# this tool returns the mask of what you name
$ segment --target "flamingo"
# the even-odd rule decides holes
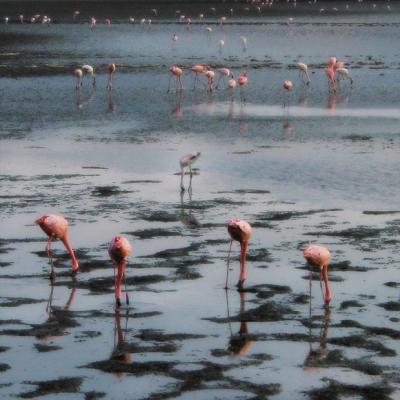
[[[179,162],[180,163],[181,173],[181,181],[180,185],[181,189],[181,193],[185,191],[185,187],[183,185],[183,179],[185,172],[185,168],[189,167],[190,174],[190,178],[189,189],[191,188],[192,172],[192,164],[201,156],[201,152],[193,152],[191,153],[186,155],[181,158]]]
[[[328,67],[334,67],[334,65],[335,65],[337,61],[336,57],[331,56],[330,58],[329,56],[328,63]]]
[[[4,20],[5,24],[8,24],[9,20],[9,17],[5,17]]]
[[[118,308],[121,307],[121,300],[120,300],[122,292],[121,285],[123,277],[125,280],[125,285],[126,303],[129,304],[129,299],[126,288],[126,280],[125,273],[127,260],[132,253],[132,248],[130,243],[125,237],[121,236],[116,236],[109,244],[108,248],[108,252],[111,259],[115,262],[114,267],[115,291],[116,304]],[[115,269],[116,265],[118,270],[115,276]]]
[[[194,82],[193,89],[195,89],[196,83],[198,79],[198,75],[201,74],[203,74],[210,70],[210,67],[206,65],[195,65],[190,68],[190,71],[195,73],[195,77]]]
[[[302,74],[302,78],[304,83],[304,76],[306,76],[307,80],[306,84],[309,85],[310,83],[310,78],[308,72],[308,66],[304,63],[297,63],[297,66]]]
[[[283,88],[288,91],[291,91],[293,87],[293,83],[289,80],[285,80],[283,84]]]
[[[228,19],[224,16],[222,16],[219,21],[221,28],[223,25],[227,20]]]
[[[340,68],[345,68],[345,63],[342,61],[337,60],[333,66],[334,71],[335,71]]]
[[[82,81],[83,73],[82,69],[78,68],[74,70],[74,75],[76,79],[76,85],[75,87],[77,91],[82,85]]]
[[[219,42],[219,52],[222,54],[223,49],[225,45],[225,41],[221,39]]]
[[[92,85],[95,86],[96,82],[94,71],[94,70],[93,66],[89,65],[84,65],[81,67],[82,73],[83,71],[83,76],[88,76],[89,78],[89,74],[92,78]]]
[[[129,17],[129,22],[132,24],[136,23],[135,22],[135,18],[133,17]]]
[[[23,24],[24,22],[24,17],[21,13],[21,15],[19,15],[20,23]]]
[[[182,69],[176,66],[172,66],[169,70],[170,71],[172,75],[170,76],[168,88],[167,92],[171,91],[170,90],[170,82],[173,75],[177,78],[176,79],[177,85],[179,82],[179,87],[181,92],[183,89],[183,85],[181,77],[182,77],[183,73]]]
[[[211,34],[212,32],[212,28],[210,27],[206,27],[206,30],[208,34]]]
[[[216,89],[217,89],[220,81],[222,79],[224,82],[225,84],[225,78],[229,77],[233,77],[229,69],[224,67],[222,68],[218,68],[217,71],[219,75],[219,77],[216,85]]]
[[[109,64],[108,68],[109,76],[107,88],[110,90],[112,89],[112,85],[113,77],[114,74],[116,69],[116,65],[113,63],[111,64]]]
[[[39,225],[42,230],[48,235],[49,239],[46,245],[45,249],[47,253],[51,267],[50,279],[53,281],[55,278],[56,274],[52,259],[51,252],[51,244],[53,240],[59,239],[62,241],[70,255],[72,263],[72,276],[76,275],[79,269],[79,264],[69,241],[68,228],[68,221],[64,217],[56,215],[44,215],[34,222]]]
[[[74,11],[73,16],[74,21],[80,14],[80,11],[79,10],[75,10],[77,11]]]
[[[90,20],[90,26],[92,30],[94,30],[96,26],[96,22],[97,22],[95,18],[93,16]]]
[[[237,84],[236,80],[234,78],[233,74],[231,74],[231,79],[228,80],[227,88],[232,90],[236,88]]]
[[[329,305],[332,297],[332,294],[329,287],[328,272],[328,267],[330,263],[331,259],[331,254],[327,248],[323,246],[319,245],[309,245],[303,252],[305,258],[310,264],[315,265],[320,267],[320,274],[321,286],[323,280],[325,287],[325,305]]]
[[[325,69],[326,77],[327,75],[329,85],[332,87],[334,94],[336,91],[336,75],[333,66],[331,66]]]
[[[207,91],[212,92],[213,88],[213,85],[215,77],[215,72],[211,70],[208,70],[205,74],[205,75],[207,79],[208,84],[207,85]]]
[[[248,75],[247,71],[243,71],[240,75],[237,82],[239,85],[240,87],[240,91],[242,95],[243,93],[243,89],[248,83]],[[245,99],[243,96],[243,101],[245,101]]]
[[[228,231],[231,239],[230,244],[228,255],[225,289],[228,289],[228,284],[229,262],[230,254],[233,240],[238,241],[241,247],[240,266],[240,273],[239,280],[236,286],[240,289],[243,289],[244,281],[248,278],[246,267],[246,258],[248,247],[249,241],[251,237],[252,229],[249,223],[244,220],[238,219],[233,219],[228,222]]]
[[[106,19],[105,20],[105,24],[107,25],[111,25],[111,20],[112,19],[108,18]]]
[[[339,68],[335,71],[339,74],[339,77],[345,77],[350,80],[351,85],[353,84],[353,80],[349,73],[348,69],[344,68]]]
[[[178,36],[174,33],[172,37],[172,41],[175,42],[179,41],[178,40]]]
[[[241,36],[240,39],[242,46],[243,51],[245,52],[247,49],[247,37],[243,36]]]

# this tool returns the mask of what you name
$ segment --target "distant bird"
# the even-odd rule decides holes
[[[330,263],[331,259],[331,254],[327,248],[323,246],[319,245],[309,245],[304,251],[304,257],[310,264],[315,265],[320,267],[320,274],[321,286],[324,281],[325,291],[325,304],[329,306],[332,296],[329,286],[328,273],[328,267]]]
[[[175,42],[179,41],[178,40],[178,36],[174,33],[172,37],[172,41]]]
[[[125,283],[126,304],[129,304],[129,299],[128,294],[126,288],[126,278],[125,273],[127,260],[132,253],[132,248],[130,243],[125,237],[121,236],[116,236],[109,244],[108,248],[108,252],[111,259],[115,262],[114,267],[115,290],[115,294],[116,304],[118,308],[121,306],[121,301],[122,290],[121,288],[122,280],[124,277]],[[117,276],[115,273],[115,269],[117,266]]]
[[[207,91],[212,92],[213,88],[213,85],[215,77],[215,72],[211,70],[208,70],[205,74],[205,75],[207,79]]]
[[[225,45],[225,41],[221,39],[219,42],[219,51],[221,54]]]
[[[310,78],[308,72],[308,66],[304,63],[297,63],[297,67],[299,70],[302,77],[304,83],[304,76],[305,76],[307,80],[306,83],[308,86],[310,83]]]
[[[95,29],[96,25],[96,21],[97,22],[95,18],[93,16],[90,20],[90,25],[91,29]]]
[[[219,20],[220,25],[222,26],[227,20],[228,19],[224,16],[222,16]]]
[[[9,17],[5,17],[4,20],[5,24],[8,24],[9,20]]]
[[[236,80],[234,78],[232,73],[231,75],[231,79],[228,80],[227,88],[232,90],[236,88],[237,84]]]
[[[210,27],[206,27],[206,32],[207,30],[208,34],[211,34],[212,32],[212,28]]]
[[[288,26],[289,25],[293,23],[294,22],[294,18],[293,17],[289,17],[287,21]]]
[[[152,9],[151,10],[155,16],[159,16],[158,15],[157,9],[154,8]]]
[[[111,25],[111,19],[110,18],[106,18],[105,20],[105,24],[107,25]]]
[[[129,20],[130,23],[133,24],[135,23],[135,18],[134,17],[130,17]]]
[[[20,23],[23,24],[24,22],[24,16],[23,15],[19,15]]]
[[[242,46],[243,51],[246,51],[247,49],[247,37],[243,36],[241,36],[240,39]]]
[[[185,188],[183,184],[183,178],[185,174],[185,168],[189,168],[190,176],[189,190],[191,188],[192,172],[192,167],[191,167],[194,162],[198,160],[202,153],[198,152],[193,152],[182,157],[179,162],[180,163],[181,173],[181,182],[180,184],[181,192],[185,191]]]
[[[76,79],[76,84],[75,89],[78,90],[82,85],[82,81],[83,73],[82,69],[78,68],[74,70],[74,75]]]
[[[171,91],[170,90],[170,85],[171,79],[174,75],[176,78],[176,82],[177,86],[179,83],[179,90],[182,91],[183,89],[183,85],[182,80],[183,70],[180,68],[176,66],[172,66],[169,70],[172,75],[170,76],[168,88],[167,92]]]
[[[74,21],[80,14],[80,11],[79,10],[75,10],[77,11],[74,11],[73,16]]]
[[[34,222],[48,235],[49,239],[45,249],[47,253],[51,267],[50,279],[54,281],[56,274],[54,266],[52,259],[51,248],[51,244],[53,240],[60,239],[63,243],[70,255],[72,263],[72,277],[77,273],[79,269],[79,265],[78,261],[75,256],[74,252],[69,241],[68,228],[68,221],[64,217],[56,215],[44,215]]]
[[[293,87],[293,83],[289,80],[285,80],[283,84],[283,88],[287,91],[291,91]]]
[[[114,74],[116,69],[116,65],[113,63],[108,65],[108,71],[109,75],[107,87],[109,91],[110,90],[112,89],[113,77]]]
[[[89,79],[89,75],[92,79],[92,85],[95,86],[96,82],[94,71],[94,70],[93,66],[89,65],[84,65],[81,67],[82,73],[83,71],[83,76],[88,76]]]
[[[202,20],[204,19],[204,14],[199,14],[199,19]]]
[[[225,78],[232,77],[233,77],[229,69],[224,67],[222,68],[218,68],[217,71],[219,75],[219,77],[216,84],[216,88],[217,90],[220,80],[222,79],[225,85]]]
[[[229,262],[231,249],[233,240],[238,241],[241,247],[240,264],[240,273],[239,280],[236,286],[240,289],[243,289],[244,283],[248,276],[246,266],[246,258],[248,249],[248,245],[251,237],[252,229],[249,223],[243,220],[239,219],[233,219],[228,222],[228,232],[231,239],[228,255],[225,290],[228,286]]]
[[[344,78],[346,78],[351,82],[349,83],[353,84],[353,80],[351,76],[350,75],[349,70],[345,68],[338,68],[336,71],[338,75],[338,78],[342,77]]]
[[[244,96],[244,92],[243,91],[245,86],[247,86],[248,82],[248,75],[247,71],[243,71],[240,75],[237,81],[240,87],[240,91],[242,99],[243,102],[247,101],[246,100]]]

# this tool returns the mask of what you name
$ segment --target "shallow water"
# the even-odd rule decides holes
[[[50,26],[11,23],[0,25],[0,105],[1,253],[0,388],[1,398],[25,397],[72,398],[282,399],[365,398],[396,399],[400,396],[399,373],[399,251],[399,97],[394,85],[400,77],[398,48],[398,4],[392,2],[390,11],[380,5],[374,14],[366,3],[346,14],[345,10],[323,14],[307,8],[282,8],[279,15],[242,10],[222,28],[215,24],[227,5],[217,7],[216,16],[206,15],[206,22],[189,27],[173,22],[175,5],[162,7],[150,27],[124,23],[129,10],[113,13],[103,4],[98,10],[98,19],[111,15],[116,24],[91,31],[86,23],[72,23],[67,5],[48,14],[58,23]],[[185,93],[167,93],[170,64],[189,65],[202,62],[231,68],[236,76],[248,67],[249,84],[242,93],[220,89],[208,95],[200,83],[194,91],[192,75],[184,73]],[[50,288],[44,234],[32,223],[39,215],[58,213],[69,218],[71,239],[83,270],[73,281],[69,276],[70,262],[61,243],[53,245],[58,276],[54,288]],[[235,242],[230,275],[230,291],[223,291],[228,247],[226,224],[231,217],[246,218],[254,228],[248,261],[249,277],[245,294],[235,290],[239,261]],[[132,242],[134,253],[127,270],[130,305],[114,310],[112,266],[106,252],[108,240],[121,232]],[[318,273],[314,271],[310,298],[309,271],[301,252],[309,241],[327,245],[334,256],[330,270],[333,298],[329,312],[323,309]],[[333,54],[347,62],[355,84],[342,83],[337,95],[329,94],[323,68],[328,57]],[[179,158],[190,151],[202,151],[192,181],[192,193],[179,194]],[[74,91],[73,69],[87,62],[96,66],[97,84],[94,90],[86,80],[80,92]],[[310,88],[303,85],[293,64],[299,61],[307,62],[312,72]],[[105,91],[108,62],[118,64],[112,92]],[[17,4],[0,6],[0,15],[19,15]],[[281,84],[287,78],[296,84],[290,96],[282,92]],[[241,48],[240,35],[249,39],[246,51]],[[222,54],[218,48],[219,39],[226,40]],[[82,14],[89,15],[88,3],[82,4]],[[172,33],[179,35],[178,43],[171,44]],[[287,15],[294,15],[294,23],[287,26]],[[204,30],[208,23],[214,29],[210,36]]]

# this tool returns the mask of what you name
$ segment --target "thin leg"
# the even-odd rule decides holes
[[[124,273],[124,282],[125,290],[126,300],[126,304],[130,305],[129,304],[129,298],[127,290],[126,277],[126,273]]]
[[[169,82],[167,92],[168,94],[170,91],[170,85],[172,77],[172,74],[169,79]]]
[[[184,168],[181,168],[181,181],[180,186],[181,188],[181,192],[184,192],[185,190],[185,188],[183,184],[184,170]]]
[[[229,289],[228,288],[228,282],[229,268],[230,256],[232,244],[232,240],[231,239],[228,253],[227,265],[226,274],[226,279],[225,290]]]

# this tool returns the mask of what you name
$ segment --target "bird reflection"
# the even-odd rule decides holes
[[[327,109],[330,110],[334,110],[336,109],[336,105],[349,103],[348,102],[348,100],[351,93],[351,89],[350,91],[343,93],[339,93],[331,94],[328,96],[328,100]]]
[[[193,212],[192,203],[192,196],[191,177],[188,189],[188,202],[185,204],[184,200],[185,192],[183,191],[180,192],[180,219],[183,224],[189,228],[194,228],[200,226],[200,223],[192,213]]]
[[[113,113],[115,113],[117,108],[116,103],[111,92],[109,92],[108,99],[108,112]]]
[[[293,131],[293,124],[289,121],[288,121],[284,123],[282,127],[283,128],[283,132],[286,134],[290,135]]]
[[[90,95],[85,96],[81,96],[81,92],[79,90],[76,94],[75,104],[78,109],[82,109],[86,107],[87,105],[93,101],[95,93],[95,89],[92,89],[89,94]]]
[[[54,285],[52,283],[49,297],[46,307],[46,312],[49,317],[49,321],[53,316],[53,306],[52,302],[53,302],[54,289]],[[64,307],[64,311],[69,311],[70,307],[72,304],[74,300],[76,293],[76,287],[72,287],[70,295]]]
[[[249,339],[248,322],[243,320],[240,321],[240,326],[239,330],[237,334],[233,334],[230,321],[229,308],[228,291],[226,291],[227,312],[227,316],[229,323],[230,334],[230,338],[228,348],[229,353],[233,356],[246,356],[250,351],[253,342]],[[245,304],[247,293],[245,292],[239,292],[240,298],[240,318],[244,314],[245,310]]]
[[[126,310],[125,319],[125,327],[123,331],[121,324],[121,318],[120,309],[116,309],[115,312],[114,335],[114,343],[113,350],[110,357],[110,360],[118,361],[124,363],[128,364],[132,363],[132,358],[130,353],[126,351],[125,346],[125,341],[128,330],[129,309]],[[117,373],[118,376],[121,376],[121,373]]]
[[[328,307],[324,307],[324,312],[323,319],[320,330],[319,337],[314,337],[312,331],[313,327],[312,306],[312,291],[311,276],[312,274],[310,270],[309,301],[309,351],[307,356],[304,362],[304,369],[309,372],[318,372],[320,367],[323,367],[323,362],[326,358],[329,352],[328,347],[328,332],[331,316],[331,309]],[[319,347],[313,349],[313,342],[317,342],[315,341],[319,341]]]
[[[177,98],[177,102],[174,105],[174,107],[170,113],[172,117],[179,118],[183,115],[183,106],[182,108],[183,102],[183,92],[181,91],[178,96]]]

